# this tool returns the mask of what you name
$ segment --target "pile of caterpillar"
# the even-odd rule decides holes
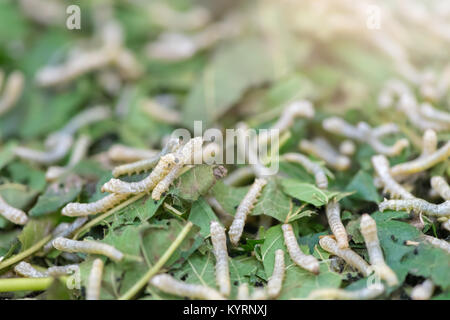
[[[52,241],[53,247],[58,250],[68,252],[77,252],[93,254],[98,254],[106,256],[112,260],[117,262],[123,259],[124,254],[112,246],[107,244],[95,241],[88,240],[82,241],[78,241],[65,238],[59,237]]]

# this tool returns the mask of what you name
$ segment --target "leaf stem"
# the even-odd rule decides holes
[[[47,289],[53,282],[56,279],[52,277],[47,277],[43,278],[14,278],[0,279],[0,292],[26,291],[41,291]],[[65,283],[67,281],[67,277],[60,277],[59,280]]]
[[[52,236],[53,235],[48,235],[28,249],[10,258],[0,263],[0,270],[10,266],[22,260],[36,252],[42,247],[49,241],[51,240]]]
[[[128,300],[134,297],[148,282],[164,265],[183,241],[193,226],[192,222],[188,221],[187,223],[174,241],[170,246],[164,253],[154,266],[150,268],[144,276],[131,288],[123,295],[118,300]]]

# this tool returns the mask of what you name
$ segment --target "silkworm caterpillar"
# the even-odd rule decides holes
[[[249,300],[250,298],[248,285],[247,283],[243,283],[239,285],[238,290],[237,296],[237,300]]]
[[[302,151],[310,154],[325,161],[328,165],[337,170],[343,171],[348,169],[351,162],[349,158],[345,156],[339,154],[326,140],[322,138],[315,138],[313,141],[301,140],[299,147]]]
[[[69,203],[62,209],[61,214],[67,216],[74,217],[90,215],[96,214],[107,210],[115,206],[127,198],[129,194],[110,194],[94,202],[88,203]]]
[[[290,256],[294,263],[302,268],[311,272],[315,274],[319,274],[319,261],[315,257],[311,255],[307,255],[302,252],[299,246],[292,228],[291,224],[283,224],[282,228],[284,239],[284,241]]]
[[[23,261],[19,263],[14,267],[14,271],[18,274],[24,277],[33,278],[41,278],[46,277],[46,274],[41,272],[36,269],[30,264],[24,261]]]
[[[432,107],[433,106],[428,103],[423,103],[420,108],[420,113],[431,120],[444,123],[445,124],[450,125],[450,113],[445,112]]]
[[[427,129],[424,133],[423,137],[423,141],[422,152],[420,157],[425,157],[434,153],[437,149],[437,135],[435,131],[430,129]]]
[[[430,183],[432,187],[432,189],[436,191],[442,198],[446,200],[450,200],[450,187],[443,177],[439,176],[435,176],[431,178]]]
[[[170,186],[173,182],[179,175],[184,165],[192,163],[191,160],[195,156],[195,152],[201,156],[202,156],[201,151],[200,153],[203,140],[200,136],[192,139],[185,144],[179,151],[176,155],[176,163],[168,173],[157,183],[152,192],[152,200],[159,200],[162,194],[168,190]],[[196,163],[196,161],[193,162]]]
[[[322,248],[330,253],[339,257],[346,261],[349,265],[355,268],[362,273],[365,277],[369,275],[372,271],[372,269],[366,261],[355,252],[349,248],[344,249],[340,249],[337,245],[336,241],[332,237],[328,236],[325,236],[319,239],[319,243]]]
[[[435,152],[426,156],[418,158],[414,160],[393,166],[390,171],[393,177],[400,176],[405,176],[420,172],[428,169],[432,167],[438,163],[444,161],[449,158],[450,154],[450,141],[449,141]]]
[[[389,156],[394,156],[400,154],[403,149],[407,147],[409,143],[407,139],[401,139],[391,146],[387,146],[379,140],[380,136],[384,134],[388,131],[392,130],[392,125],[385,125],[380,129],[378,129],[376,134],[373,133],[374,130],[366,122],[360,122],[356,127],[351,125],[341,118],[337,117],[331,117],[324,120],[322,125],[325,130],[335,134],[339,134],[351,139],[369,144],[377,153],[383,154]]]
[[[257,177],[247,193],[244,198],[239,205],[236,211],[233,222],[229,229],[228,233],[230,241],[233,245],[237,245],[242,234],[247,216],[252,210],[263,188],[267,184],[267,180],[258,178]]]
[[[49,276],[56,277],[68,275],[72,274],[79,271],[79,265],[75,264],[70,264],[72,265],[58,266],[54,266],[47,269],[47,273]]]
[[[161,122],[173,125],[181,124],[181,114],[177,111],[168,107],[163,106],[156,101],[152,99],[145,99],[141,104],[141,109],[151,117],[151,118]]]
[[[393,134],[400,132],[400,131],[397,125],[393,123],[386,123],[372,129],[372,134],[373,136],[378,138],[382,137],[386,135]]]
[[[216,290],[207,286],[200,285],[194,284],[188,284],[182,281],[177,280],[168,274],[161,274],[153,276],[150,282],[152,285],[164,292],[175,295],[185,297],[196,299],[215,300],[224,300],[223,296]]]
[[[88,281],[88,285],[86,289],[86,300],[99,300],[100,296],[101,285],[103,269],[104,264],[102,260],[98,258],[94,260],[94,261],[90,272]]]
[[[390,196],[395,198],[410,199],[414,199],[415,197],[398,183],[394,179],[391,175],[389,168],[389,163],[387,159],[384,155],[376,155],[371,158],[372,164],[374,168],[380,183],[384,186],[384,192],[389,192]]]
[[[275,251],[275,259],[273,272],[267,283],[267,293],[268,297],[272,298],[276,298],[280,294],[285,273],[284,251],[280,249]]]
[[[326,189],[328,188],[328,180],[324,169],[318,164],[312,161],[304,155],[297,153],[289,153],[282,155],[282,159],[291,162],[297,163],[301,165],[310,173],[314,175],[316,184],[319,188]]]
[[[26,224],[28,220],[28,218],[24,211],[18,209],[11,206],[0,196],[0,215],[1,215],[6,219],[15,224],[22,225]]]
[[[339,152],[344,155],[347,156],[351,156],[355,153],[356,149],[356,147],[352,140],[344,140],[339,146]]]
[[[87,126],[93,123],[98,122],[110,118],[112,114],[110,109],[106,106],[100,105],[96,105],[98,106],[91,107],[82,111],[73,117],[63,128],[59,130],[59,132],[68,134],[72,135],[76,133],[80,128]]]
[[[267,290],[264,288],[254,288],[252,293],[250,296],[250,300],[266,300],[268,299]]]
[[[377,229],[375,220],[367,214],[363,214],[361,218],[360,229],[365,241],[369,256],[371,265],[375,272],[382,279],[386,280],[389,286],[393,286],[398,284],[398,279],[396,275],[392,270],[385,262],[383,255],[382,249],[381,249],[377,233]]]
[[[443,240],[430,236],[426,235],[422,235],[423,240],[427,242],[433,246],[437,248],[439,248],[445,251],[450,254],[450,245],[447,241]]]
[[[397,200],[385,200],[379,204],[379,210],[382,211],[389,209],[389,210],[402,211],[400,210],[409,211],[413,210],[416,212],[425,214],[431,216],[441,217],[443,216],[445,217],[450,216],[450,199],[438,205],[430,203],[422,199],[414,198],[415,199]]]
[[[124,145],[118,144],[114,144],[116,145],[112,145],[108,151],[108,156],[110,160],[117,162],[124,162],[129,163],[151,158],[159,154],[159,151],[155,150],[142,149],[129,147]]]
[[[224,228],[216,221],[211,221],[210,226],[211,239],[213,246],[213,251],[216,259],[216,263],[215,267],[216,271],[216,281],[219,287],[220,293],[224,296],[229,296],[231,288],[230,283],[230,279],[228,261],[228,255],[226,241],[226,237]]]
[[[80,217],[76,219],[71,223],[69,224],[60,223],[52,232],[53,237],[44,247],[44,252],[47,252],[53,248],[52,241],[54,239],[58,237],[68,237],[71,235],[83,225],[87,222],[88,218],[86,217]],[[66,225],[63,227],[61,226]]]
[[[176,11],[165,3],[163,2],[158,2],[154,3],[151,3],[149,10],[153,21],[166,29],[187,30],[191,30],[198,29],[203,27],[210,21],[211,17],[210,13],[206,8],[198,6],[182,12]]]
[[[120,261],[124,257],[123,253],[118,250],[112,246],[102,243],[94,241],[89,240],[81,241],[72,240],[62,237],[58,237],[52,241],[53,246],[58,250],[68,252],[78,252],[92,254],[98,254],[103,255],[108,257],[115,262]]]
[[[116,177],[127,174],[129,175],[140,172],[149,170],[155,167],[162,156],[166,155],[171,152],[175,152],[180,147],[180,143],[179,139],[170,139],[166,145],[163,149],[159,154],[147,159],[128,164],[125,164],[114,168],[112,173],[114,177]]]
[[[31,149],[24,147],[16,147],[14,151],[15,155],[23,159],[28,160],[42,164],[47,165],[51,164],[60,160],[66,155],[72,146],[73,142],[73,136],[66,134],[60,133],[52,136],[47,140],[46,147],[47,151],[40,151]]]
[[[332,201],[327,204],[326,209],[326,214],[330,228],[336,238],[338,247],[342,249],[348,248],[348,236],[345,228],[341,221],[340,214],[340,204],[336,201]]]
[[[450,220],[448,220],[446,221],[441,224],[442,228],[443,228],[448,231],[450,232]]]
[[[9,111],[16,103],[19,99],[22,93],[25,81],[24,75],[19,71],[15,71],[10,74],[6,82],[4,89],[0,98],[0,115],[1,115]],[[3,79],[3,72],[0,76]],[[0,80],[0,90],[2,85]]]
[[[380,93],[378,99],[378,104],[380,108],[385,109],[393,106],[395,102],[395,98],[399,99],[403,94],[408,94],[412,91],[410,89],[404,82],[397,79],[392,79],[387,82],[385,86]]]
[[[385,289],[382,283],[374,284],[369,287],[357,290],[347,290],[335,288],[316,289],[310,293],[307,299],[310,300],[316,300],[320,299],[331,300],[335,299],[342,300],[360,300],[373,299],[377,297],[383,293]]]
[[[232,222],[234,217],[232,215],[225,211],[225,210],[215,197],[209,196],[210,197],[206,197],[206,200],[216,214],[219,218],[219,219],[226,228],[230,226]]]
[[[413,300],[429,300],[433,294],[435,287],[434,282],[430,279],[426,279],[425,281],[420,284],[416,285],[412,290],[410,295]]]

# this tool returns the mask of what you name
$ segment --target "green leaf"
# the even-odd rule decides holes
[[[346,190],[352,192],[357,192],[350,196],[356,199],[370,201],[378,203],[381,201],[381,197],[380,197],[374,184],[372,176],[366,172],[361,170],[356,174],[346,188]]]
[[[247,187],[241,187],[237,188],[228,186],[223,183],[223,181],[218,181],[212,189],[211,191],[213,195],[223,208],[227,212],[233,215],[235,214],[236,210],[243,198],[244,198],[250,187],[246,186]]]
[[[13,160],[15,156],[14,153],[14,149],[17,145],[18,143],[14,141],[9,141],[5,146],[1,148],[0,153],[0,170],[7,165]]]
[[[270,179],[264,188],[252,212],[252,215],[259,215],[263,214],[271,216],[281,222],[284,222],[291,209],[291,203],[290,199],[283,193],[281,187],[275,179]],[[295,207],[291,210],[295,211]]]
[[[317,207],[323,206],[328,203],[329,199],[328,194],[325,190],[322,190],[311,184],[299,182],[299,181],[291,179],[283,179],[281,183],[283,187],[285,193],[291,196],[300,200],[311,204]]]
[[[200,227],[200,234],[204,237],[208,237],[210,233],[210,222],[213,221],[218,221],[218,220],[214,212],[206,201],[201,197],[193,203],[188,220]]]
[[[30,219],[23,229],[18,238],[22,245],[21,250],[22,252],[29,248],[49,234],[56,223],[54,217],[44,217],[46,218],[34,219]]]

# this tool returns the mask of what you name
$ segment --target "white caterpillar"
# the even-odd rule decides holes
[[[230,278],[228,262],[228,255],[226,241],[226,237],[224,228],[216,221],[211,221],[210,226],[211,239],[213,246],[213,251],[216,259],[216,263],[215,267],[216,271],[216,281],[219,287],[220,293],[224,296],[229,296],[231,288],[230,283]]]
[[[198,6],[192,8],[186,11],[182,11],[175,10],[164,2],[151,2],[149,10],[153,21],[165,29],[184,30],[195,30],[206,26],[211,19],[211,14],[206,8]]]
[[[424,133],[423,135],[422,150],[421,156],[422,158],[432,154],[437,151],[437,135],[435,131],[430,129],[427,129]]]
[[[448,159],[450,155],[450,141],[443,146],[435,152],[426,156],[417,158],[417,159],[407,162],[396,165],[391,168],[390,172],[394,177],[398,176],[402,176],[409,175],[423,171],[428,169],[432,167],[438,163],[444,161]]]
[[[284,239],[285,244],[291,258],[294,262],[296,264],[302,268],[311,272],[315,274],[319,274],[319,261],[315,257],[311,255],[307,255],[302,252],[299,246],[295,236],[291,224],[283,224],[282,228]]]
[[[410,295],[413,300],[429,300],[433,294],[435,287],[434,282],[430,279],[426,279],[425,281],[420,284],[416,285],[412,290]]]
[[[351,161],[347,156],[341,155],[323,138],[316,138],[312,140],[314,141],[302,140],[300,142],[299,147],[302,151],[310,154],[325,161],[328,165],[337,170],[343,171],[348,169],[350,165]]]
[[[10,110],[17,102],[22,94],[25,82],[25,78],[21,71],[15,71],[10,74],[8,78],[4,89],[0,97],[0,116],[4,114]],[[3,77],[3,73],[0,69],[0,89],[1,91]]]
[[[109,107],[101,105],[91,107],[82,111],[73,117],[63,128],[59,130],[59,132],[71,135],[75,134],[80,128],[84,127],[97,122],[110,118],[112,114]]]
[[[139,161],[142,160],[154,157],[154,156],[158,155],[159,151],[155,150],[141,149],[135,148],[120,144],[115,144],[109,148],[108,152],[108,156],[110,160],[117,162],[126,162],[126,163]]]
[[[319,243],[322,248],[330,253],[339,257],[346,261],[349,265],[355,268],[359,271],[366,277],[373,271],[367,262],[355,252],[348,248],[344,249],[340,249],[337,245],[336,241],[330,236],[326,236],[319,239]]]
[[[50,267],[47,269],[47,273],[49,276],[56,277],[68,275],[78,272],[80,271],[79,265],[75,264],[71,264],[71,265],[60,266],[56,266]]]
[[[416,212],[425,214],[431,216],[442,217],[446,217],[450,216],[450,199],[438,205],[430,203],[422,199],[414,198],[415,199],[399,200],[385,200],[379,204],[379,210],[382,211],[389,209],[390,210],[400,211],[402,210],[409,211],[413,210]]]
[[[390,173],[389,168],[389,163],[387,159],[384,155],[376,155],[371,158],[372,164],[374,168],[380,183],[384,186],[384,192],[389,192],[392,198],[410,199],[414,199],[415,197],[398,183],[394,180]]]
[[[327,204],[326,209],[326,214],[330,228],[334,235],[337,241],[338,247],[342,249],[348,248],[348,236],[345,228],[341,221],[340,214],[340,204],[336,201],[332,201]]]
[[[433,246],[437,248],[439,248],[445,251],[450,254],[450,243],[444,240],[439,239],[431,236],[426,235],[422,235],[423,240],[427,242]]]
[[[450,187],[443,177],[439,176],[435,176],[431,178],[430,183],[432,187],[432,189],[436,191],[442,198],[446,200],[450,200]]]
[[[14,267],[14,271],[18,274],[24,277],[33,278],[43,278],[47,276],[46,273],[41,272],[36,269],[30,264],[24,261],[23,261],[19,263]]]
[[[15,208],[11,206],[0,196],[0,215],[1,215],[6,219],[10,221],[15,224],[22,225],[26,224],[28,220],[28,218],[24,211]]]
[[[433,108],[429,103],[423,103],[420,108],[420,113],[424,116],[434,121],[439,122],[446,124],[450,126],[450,113]]]
[[[247,283],[243,283],[239,285],[238,290],[237,296],[237,300],[249,300],[250,298],[248,285]]]
[[[230,226],[228,234],[230,238],[230,242],[234,245],[237,245],[242,234],[247,216],[252,210],[263,188],[267,184],[267,180],[263,179],[256,179],[252,185],[242,201],[239,205],[236,211],[234,219],[231,226]]]
[[[129,196],[126,194],[110,194],[94,202],[90,203],[69,203],[62,209],[61,214],[67,216],[74,217],[91,215],[103,212],[115,206],[127,198]]]
[[[206,286],[194,284],[188,284],[184,282],[178,280],[174,278],[168,274],[161,274],[153,276],[150,282],[151,284],[162,291],[174,295],[196,299],[215,300],[223,300],[224,298],[219,292],[212,288]]]
[[[86,217],[79,217],[69,224],[64,224],[62,223],[57,226],[52,233],[53,237],[53,239],[48,242],[44,247],[44,252],[48,252],[49,250],[53,248],[52,241],[54,239],[57,237],[68,237],[71,235],[83,225],[89,219]]]
[[[267,285],[267,294],[269,298],[276,298],[280,294],[285,274],[285,270],[284,251],[280,249],[275,251],[275,258],[274,267],[272,275],[269,279]]]
[[[86,300],[99,300],[100,296],[101,285],[103,269],[104,264],[102,260],[98,258],[96,259],[95,259],[92,265],[91,271],[89,275],[88,284],[86,290]]]
[[[347,156],[351,156],[355,153],[356,149],[356,147],[352,140],[344,140],[339,146],[339,152],[344,155]]]
[[[379,277],[387,282],[389,286],[393,286],[398,284],[398,279],[396,275],[393,271],[385,262],[383,255],[382,249],[381,249],[377,233],[377,229],[375,220],[367,214],[363,214],[361,218],[360,229],[365,241],[369,256],[371,265],[375,272]]]
[[[180,112],[168,107],[163,106],[156,101],[152,99],[146,99],[141,102],[141,109],[146,113],[153,119],[169,124],[174,125],[180,124],[182,120]]]
[[[117,262],[123,259],[124,254],[112,246],[102,243],[88,240],[82,241],[71,240],[63,237],[58,237],[52,241],[53,246],[58,250],[68,252],[79,252],[91,254],[98,254],[103,255],[108,257],[112,260]]]
[[[379,296],[383,293],[385,289],[382,283],[374,284],[369,287],[366,287],[362,289],[349,291],[349,290],[334,288],[316,289],[310,293],[307,299],[310,300],[316,300],[320,299],[329,300],[362,300],[373,299]]]
[[[324,169],[318,164],[312,161],[304,155],[297,153],[289,153],[282,155],[282,159],[291,162],[297,163],[301,165],[310,173],[314,175],[316,184],[319,188],[324,189],[328,189],[328,180]]]

